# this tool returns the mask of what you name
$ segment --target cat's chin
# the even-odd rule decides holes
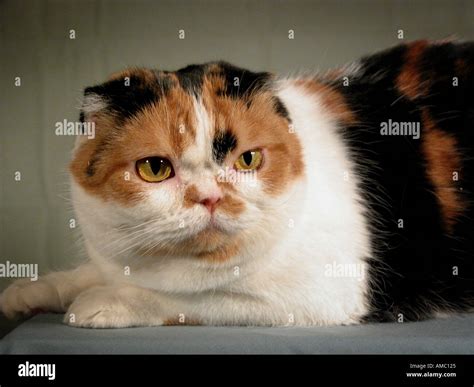
[[[168,244],[161,244],[157,247],[152,249],[146,248],[139,252],[139,255],[146,256],[200,256],[213,253],[212,252],[225,250],[227,246],[235,245],[238,239],[238,232],[230,230],[224,227],[216,221],[209,221],[204,224],[192,234],[179,238],[176,242]]]

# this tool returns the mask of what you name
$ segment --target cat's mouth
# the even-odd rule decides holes
[[[216,230],[226,232],[226,231],[218,220],[215,215],[211,215],[211,216],[205,228],[205,230],[211,230],[209,231]]]
[[[214,214],[201,220],[192,233],[185,233],[178,235],[170,241],[161,243],[153,248],[144,247],[137,252],[141,255],[150,256],[187,256],[192,255],[197,257],[213,253],[213,252],[226,250],[226,246],[234,244],[238,233],[237,231],[229,228],[217,215]]]
[[[208,215],[202,219],[196,231],[196,234],[207,232],[220,232],[229,236],[234,233],[233,227],[230,227],[228,223],[220,217],[218,211]]]

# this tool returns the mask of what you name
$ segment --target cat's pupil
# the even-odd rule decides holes
[[[250,165],[252,161],[253,156],[252,153],[253,152],[248,151],[243,154],[243,159],[246,165]]]
[[[162,164],[162,160],[158,158],[152,158],[148,159],[150,166],[150,167],[154,175],[158,174],[159,170],[160,171]]]

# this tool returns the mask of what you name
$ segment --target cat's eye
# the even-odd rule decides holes
[[[161,182],[175,175],[174,173],[172,165],[170,161],[164,158],[156,157],[149,157],[137,161],[136,166],[137,172],[142,179],[148,182]]]
[[[240,155],[236,162],[235,162],[234,166],[237,170],[244,171],[257,170],[261,165],[263,160],[263,156],[261,150],[250,150],[252,151],[247,151]]]

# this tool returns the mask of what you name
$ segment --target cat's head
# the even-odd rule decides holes
[[[288,210],[293,185],[303,174],[302,147],[292,127],[290,114],[276,94],[274,77],[266,72],[256,73],[221,62],[190,66],[174,72],[137,68],[115,74],[105,83],[85,89],[81,118],[86,131],[93,125],[94,138],[79,136],[70,168],[73,178],[74,202],[86,236],[102,249],[109,247],[114,254],[129,253],[156,256],[189,256],[212,261],[225,261],[246,250],[259,241],[280,237],[278,230],[288,228]]]

